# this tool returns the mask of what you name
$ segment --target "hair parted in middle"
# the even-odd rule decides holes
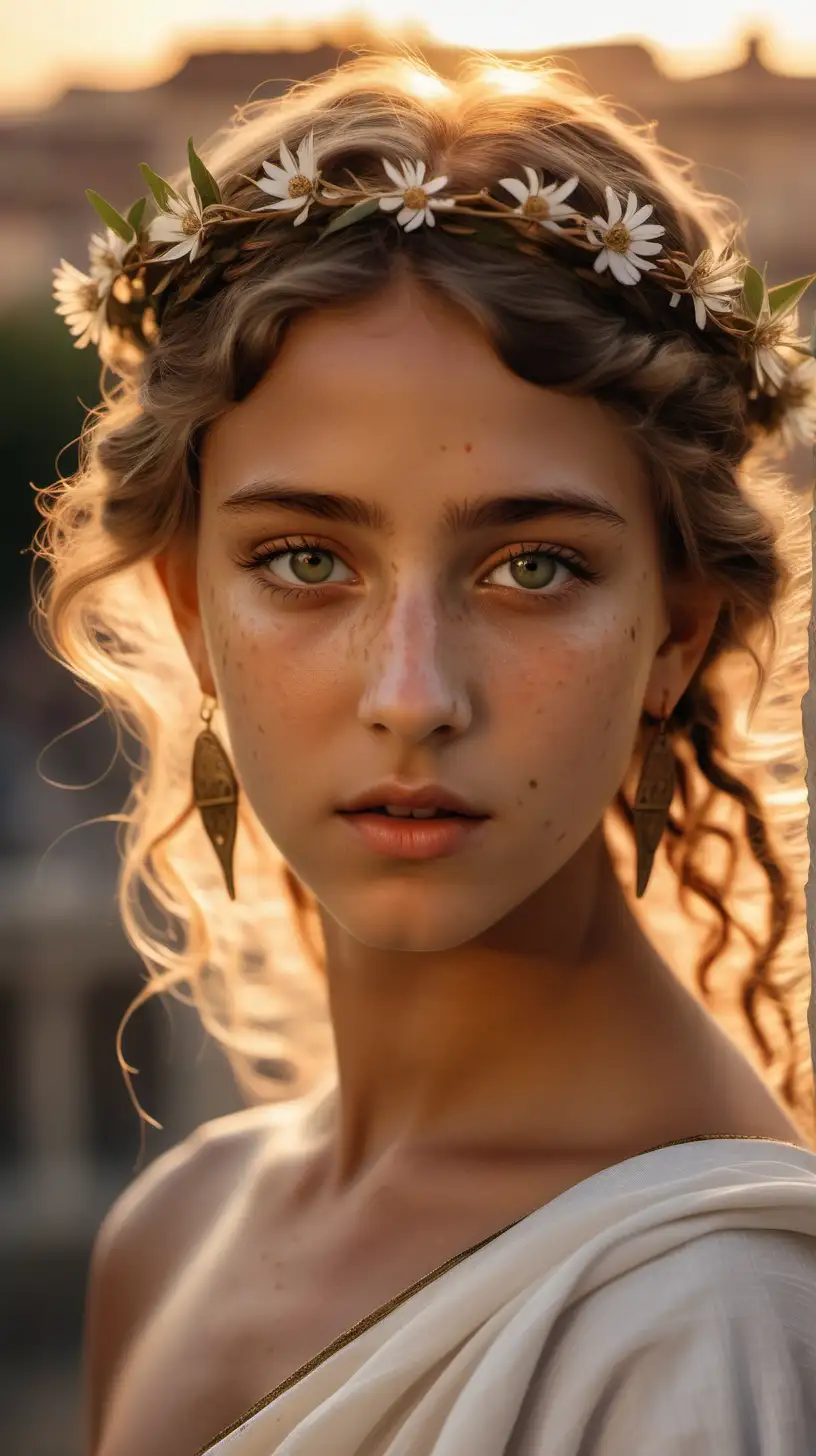
[[[402,269],[477,321],[506,365],[520,377],[539,386],[596,397],[624,422],[650,476],[666,574],[698,575],[721,590],[724,603],[707,652],[666,725],[677,763],[678,793],[669,822],[667,853],[684,896],[693,891],[714,911],[724,950],[732,928],[731,881],[706,867],[712,831],[703,808],[717,798],[733,809],[732,845],[744,845],[766,884],[769,930],[755,939],[741,997],[756,1038],[767,1049],[753,1006],[759,991],[775,1004],[792,1047],[781,1090],[790,1102],[807,1052],[795,1043],[793,997],[804,994],[808,952],[796,929],[795,877],[785,864],[770,801],[735,761],[744,704],[722,688],[721,665],[734,651],[748,654],[763,684],[772,649],[789,698],[780,695],[777,729],[783,757],[802,757],[795,683],[804,682],[806,634],[799,618],[793,648],[779,626],[782,600],[799,610],[804,556],[786,559],[780,538],[789,513],[761,449],[763,433],[775,431],[772,401],[748,397],[742,362],[717,331],[676,326],[677,311],[643,287],[600,289],[567,268],[435,228],[384,228],[365,219],[305,249],[300,226],[277,229],[268,262],[199,299],[167,308],[156,344],[128,366],[83,436],[81,469],[42,506],[51,579],[40,607],[49,639],[72,672],[98,688],[112,709],[145,743],[144,764],[130,803],[120,893],[123,924],[153,975],[141,998],[189,980],[207,1028],[228,1047],[237,1073],[254,1095],[283,1095],[251,1069],[262,1058],[286,1058],[309,1078],[295,1040],[274,1029],[285,993],[273,977],[277,930],[268,909],[287,897],[308,955],[309,896],[269,842],[244,795],[236,851],[243,905],[226,904],[211,849],[189,803],[189,764],[200,708],[200,689],[170,621],[151,559],[179,540],[196,538],[201,443],[209,426],[253,390],[270,368],[293,320],[310,311],[372,297]],[[591,215],[607,188],[654,206],[668,246],[696,259],[707,248],[720,255],[739,230],[734,206],[695,187],[686,166],[555,65],[526,67],[524,92],[499,92],[477,56],[454,82],[417,88],[403,58],[367,57],[242,109],[205,150],[207,166],[230,204],[255,205],[249,181],[266,159],[310,133],[325,183],[343,187],[348,175],[380,184],[384,159],[416,158],[459,193],[474,192],[523,163],[550,177],[580,179],[570,200]],[[137,901],[141,884],[185,927],[184,944],[169,947]],[[271,1016],[257,1014],[257,981],[242,1004],[248,942],[269,964]],[[806,853],[804,794],[785,831],[790,864]],[[633,794],[622,791],[610,812],[631,828]],[[782,992],[783,969],[800,974]]]

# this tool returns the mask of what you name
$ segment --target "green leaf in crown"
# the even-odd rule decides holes
[[[743,281],[743,300],[747,315],[756,322],[760,319],[766,299],[766,287],[764,278],[753,265],[748,264],[745,269]]]
[[[192,180],[198,193],[202,208],[220,203],[222,199],[218,184],[195,151],[192,136],[188,140],[188,152],[190,172]]]
[[[379,207],[379,199],[375,197],[365,199],[357,203],[335,216],[332,220],[322,231],[320,236],[324,237],[350,225],[373,213]]]
[[[86,189],[86,195],[98,214],[108,227],[125,241],[131,242],[135,237],[135,230],[130,221],[124,217],[108,202],[92,189]]]
[[[133,204],[129,210],[127,215],[127,219],[137,236],[140,230],[145,209],[147,203],[147,199],[143,197]]]
[[[164,179],[157,174],[145,163],[140,163],[140,170],[151,191],[156,202],[161,211],[169,211],[168,202],[169,196],[182,201],[175,189]]]
[[[781,319],[794,308],[816,277],[815,273],[776,286],[768,291],[768,296],[772,315]]]

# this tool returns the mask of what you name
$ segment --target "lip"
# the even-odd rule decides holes
[[[338,811],[338,817],[344,820],[369,848],[383,855],[410,860],[422,860],[453,855],[488,820],[489,816],[417,820],[397,818],[375,813]]]
[[[390,805],[407,809],[437,808],[451,810],[471,818],[479,819],[487,816],[487,811],[468,802],[459,794],[440,785],[430,784],[412,786],[392,781],[386,781],[367,789],[339,807],[340,813],[357,813],[373,808],[380,808]]]

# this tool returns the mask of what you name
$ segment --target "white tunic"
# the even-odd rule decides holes
[[[352,1328],[203,1449],[210,1456],[697,1456],[816,1456],[816,1153],[768,1138],[724,1138],[689,1140],[641,1154],[598,1172],[428,1276]]]

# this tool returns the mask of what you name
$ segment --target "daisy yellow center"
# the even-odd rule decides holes
[[[181,229],[183,234],[189,236],[194,236],[201,230],[201,221],[196,214],[192,212],[187,212],[181,220]]]
[[[604,242],[605,248],[618,253],[625,254],[629,248],[631,240],[631,235],[628,229],[624,224],[619,222],[610,227],[606,232]]]
[[[761,350],[773,351],[778,345],[784,341],[786,332],[786,320],[776,321],[772,319],[761,325],[757,325],[754,332],[755,343]]]
[[[687,281],[687,285],[690,291],[698,295],[708,291],[708,287],[710,274],[710,270],[704,264],[693,267]]]
[[[81,309],[88,311],[93,311],[98,307],[100,300],[99,288],[97,283],[92,280],[82,285],[78,292],[78,302]]]
[[[298,174],[291,178],[288,184],[288,195],[292,198],[304,197],[310,194],[312,190],[312,184],[309,178],[302,174]]]
[[[550,208],[547,199],[539,195],[533,195],[527,197],[522,206],[522,212],[526,216],[536,219],[548,218],[550,214]]]
[[[420,187],[410,187],[403,193],[403,201],[406,207],[416,210],[422,210],[426,203],[426,195],[424,190]]]

